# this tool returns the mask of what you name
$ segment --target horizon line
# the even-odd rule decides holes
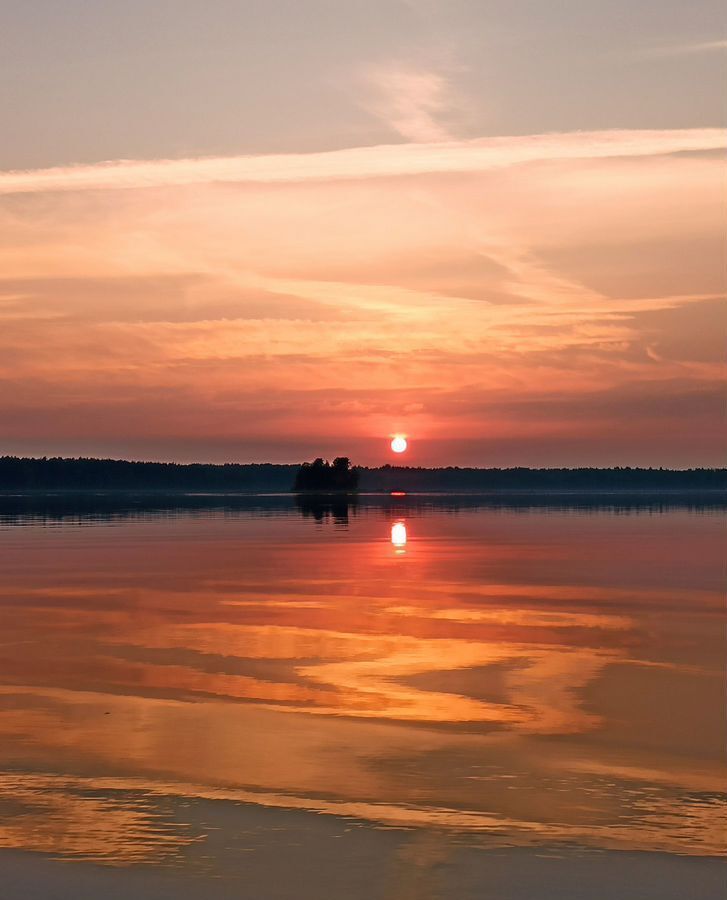
[[[479,466],[448,464],[433,466],[426,466],[385,462],[375,465],[358,464],[351,462],[352,467],[367,470],[375,470],[384,468],[405,469],[415,469],[423,471],[437,471],[451,469],[478,471],[507,471],[518,470],[541,471],[586,470],[607,471],[614,470],[688,472],[702,471],[727,472],[727,466],[713,466],[707,465],[680,467],[676,466],[634,465],[617,464],[613,465],[561,465],[541,466],[523,465],[501,466]],[[92,456],[22,456],[14,454],[1,454],[0,461],[11,460],[40,462],[61,461],[90,462],[108,462],[141,465],[205,466],[221,468],[227,466],[271,466],[283,468],[299,467],[312,461],[307,459],[290,463],[265,461],[261,462],[206,462],[202,461],[184,462],[173,460],[155,460]],[[323,459],[328,461],[326,457],[313,457]]]

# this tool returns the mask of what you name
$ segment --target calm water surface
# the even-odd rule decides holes
[[[332,511],[277,507],[122,516],[51,518],[17,515],[0,522],[0,865],[4,898],[254,898],[260,900],[523,898],[710,900],[722,895],[725,845],[723,515],[714,511],[625,511],[411,507],[404,504]]]

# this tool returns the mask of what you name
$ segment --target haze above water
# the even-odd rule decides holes
[[[329,511],[277,507],[58,519],[16,515],[0,523],[0,843],[5,900],[74,898],[329,898],[569,898],[712,899],[724,884],[724,790],[722,517],[717,510],[574,510],[416,507],[402,503]]]

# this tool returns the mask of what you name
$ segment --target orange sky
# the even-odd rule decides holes
[[[412,436],[411,462],[427,464],[714,464],[718,462],[723,277],[717,248],[723,215],[719,186],[718,132],[704,131],[586,134],[410,146],[383,146],[339,153],[233,159],[71,168],[0,176],[2,218],[0,367],[4,450],[21,453],[87,453],[150,458],[295,461],[316,454],[347,453],[366,464],[387,460],[385,437],[399,430]]]
[[[724,200],[721,151],[725,142],[712,76],[721,46],[704,7],[701,32],[679,3],[658,3],[659,17],[619,0],[625,19],[588,0],[562,22],[549,3],[530,4],[525,18],[513,4],[383,3],[378,14],[362,17],[353,4],[312,6],[310,34],[249,3],[212,18],[201,4],[187,4],[173,22],[132,0],[121,11],[70,2],[78,17],[19,9],[6,14],[5,32],[27,55],[8,55],[15,97],[0,96],[9,141],[0,150],[0,452],[23,454],[80,454],[188,461],[282,461],[344,454],[365,465],[393,461],[387,438],[396,431],[409,435],[412,465],[716,465],[721,463]],[[589,35],[588,54],[578,50],[580,33]]]

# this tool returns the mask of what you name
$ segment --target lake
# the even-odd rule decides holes
[[[455,498],[364,498],[358,503],[295,503],[283,497],[158,503],[16,505],[0,516],[0,861],[3,900],[204,898],[208,900],[448,900],[534,898],[577,900],[714,900],[724,886],[725,812],[723,509],[646,504],[501,503]]]

